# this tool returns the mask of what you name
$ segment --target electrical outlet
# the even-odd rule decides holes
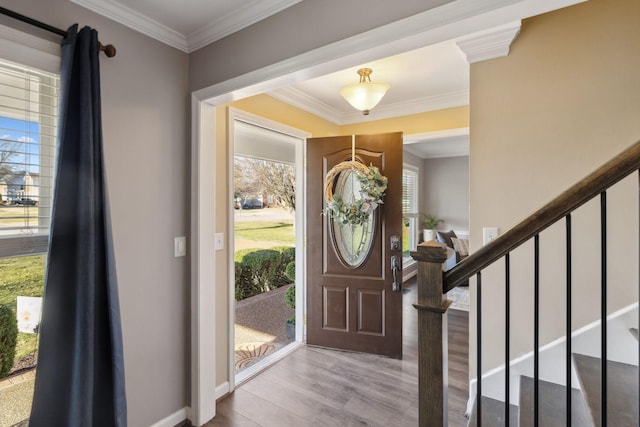
[[[483,230],[483,245],[485,245],[495,239],[498,235],[498,228],[492,227],[484,227]]]

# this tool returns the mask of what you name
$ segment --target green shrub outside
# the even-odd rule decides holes
[[[282,246],[269,249],[246,249],[238,251],[234,255],[235,269],[235,299],[238,301],[276,288],[292,282],[285,276],[286,265],[293,260],[295,260],[295,248]]]
[[[8,374],[12,367],[14,362],[18,330],[16,315],[13,309],[7,305],[0,305],[0,378],[2,378]]]
[[[295,296],[295,284],[294,284],[289,287],[285,293],[285,302],[290,308],[295,310],[295,301],[296,303]],[[295,316],[293,316],[288,318],[286,322],[290,324],[295,325]],[[292,264],[291,262],[288,266]]]
[[[282,255],[282,261],[285,266],[289,263],[295,261],[295,247],[287,246],[277,246],[279,247],[275,247],[272,249],[279,251]]]
[[[280,287],[288,284],[293,282],[294,280],[290,279],[286,274],[286,266],[291,262],[295,262],[295,247],[285,246],[279,246],[271,249],[279,251],[281,255],[280,264],[276,278],[276,287]]]
[[[291,283],[295,282],[295,261],[290,261],[286,266],[285,270],[285,274],[286,278],[290,280]]]
[[[278,268],[280,265],[281,254],[277,250],[269,249],[263,249],[247,254],[244,258],[242,265],[248,267],[252,274],[252,277],[257,284],[261,292],[265,292],[274,289],[278,286],[277,282],[278,276]]]

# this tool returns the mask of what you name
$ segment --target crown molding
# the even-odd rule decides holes
[[[182,51],[188,53],[198,49],[251,25],[298,3],[303,0],[280,0],[268,2],[261,0],[255,0],[242,8],[218,17],[205,26],[186,36],[114,0],[70,0],[70,1],[108,18],[118,22],[132,29]]]
[[[469,94],[467,90],[453,92],[426,97],[375,107],[368,117],[350,107],[347,114],[344,110],[334,108],[299,90],[291,87],[284,87],[267,93],[271,96],[288,104],[327,120],[337,125],[344,125],[378,120],[421,113],[466,105],[469,105]]]
[[[148,36],[184,52],[189,53],[283,10],[298,3],[303,0],[280,0],[270,6],[264,5],[264,1],[256,0],[248,6],[237,12],[227,14],[188,35],[182,34],[114,0],[69,0],[72,2]],[[527,12],[522,16],[530,16],[578,3],[587,0],[485,0],[481,2],[474,0],[456,0],[437,8],[423,12],[415,17],[414,21],[419,22],[427,15],[442,18],[433,23],[438,26],[444,23],[451,23],[451,17],[456,16],[458,20],[464,16],[469,17],[486,13],[501,8],[507,9],[512,8]],[[409,24],[405,29],[405,34],[421,34],[424,30],[424,25],[413,29],[411,20],[404,19],[398,22],[404,25]],[[467,28],[473,31],[473,25]]]
[[[134,10],[115,1],[95,0],[70,0],[70,1],[108,18],[141,33],[184,52],[188,52],[188,46],[184,35]]]
[[[434,158],[469,156],[469,127],[463,128],[458,128],[427,132],[415,134],[408,134],[403,136],[403,149],[410,153],[423,159]]]
[[[292,87],[285,87],[266,93],[272,97],[293,106],[322,118],[331,122],[339,125],[341,121],[340,119],[341,115],[340,111],[297,89]]]
[[[431,141],[425,142],[424,146],[420,147],[417,145],[404,145],[403,150],[412,154],[417,157],[424,159],[446,158],[455,157],[469,156],[469,143],[468,138],[465,139],[461,137],[453,140],[445,141]]]
[[[468,137],[470,133],[470,127],[463,127],[461,128],[457,128],[433,131],[411,134],[404,135],[403,140],[403,144],[410,144],[419,143],[427,141],[440,140],[448,139],[466,136]]]
[[[186,36],[186,40],[188,47],[188,52],[194,51],[231,34],[269,17],[302,1],[303,0],[279,0],[276,2],[265,2],[262,0],[255,0],[239,10],[235,10],[220,17],[214,20],[205,26]]]
[[[461,90],[452,92],[414,99],[396,103],[376,106],[368,116],[364,116],[353,108],[353,113],[343,116],[342,124],[351,124],[378,120],[410,115],[469,105],[469,90]]]
[[[456,44],[465,56],[469,64],[501,57],[507,56],[510,50],[510,46],[520,33],[521,21],[519,20],[489,30],[473,34],[469,37],[465,37],[456,41]]]

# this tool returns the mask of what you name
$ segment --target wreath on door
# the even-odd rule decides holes
[[[327,174],[325,181],[325,187],[324,196],[327,204],[324,213],[342,225],[360,225],[364,223],[369,219],[371,214],[382,204],[387,187],[388,181],[387,177],[382,175],[377,167],[370,164],[368,167],[354,159],[354,160],[342,162],[333,167]],[[362,198],[351,201],[346,201],[339,195],[333,195],[334,182],[341,173],[348,170],[353,172],[360,185],[360,194]]]

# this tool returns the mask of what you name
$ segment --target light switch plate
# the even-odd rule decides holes
[[[179,237],[175,237],[174,240],[174,257],[182,257],[186,256],[186,238],[185,236],[181,236]]]
[[[216,233],[215,236],[215,250],[224,250],[224,233]]]
[[[495,239],[498,235],[498,228],[494,227],[484,227],[483,230],[483,245],[485,245]]]

